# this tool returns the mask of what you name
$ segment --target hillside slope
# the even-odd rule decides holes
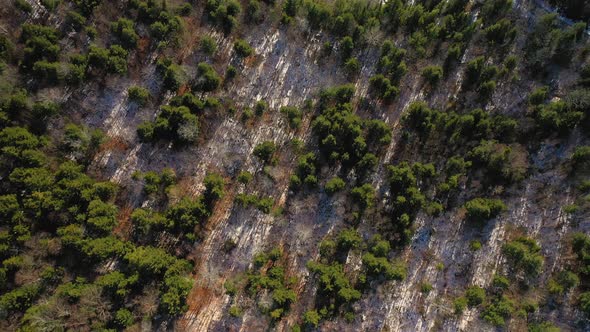
[[[1,330],[43,330],[314,331],[393,331],[590,330],[590,69],[588,31],[551,4],[536,0],[448,1],[233,1],[54,1],[17,0],[0,9],[0,146],[0,178]]]

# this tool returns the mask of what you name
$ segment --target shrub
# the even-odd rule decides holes
[[[264,16],[261,7],[260,2],[257,0],[250,0],[246,8],[246,17],[249,22],[254,23],[259,23],[263,20]]]
[[[328,194],[332,194],[345,188],[345,183],[342,179],[338,177],[334,177],[327,182],[325,186],[325,189]]]
[[[350,228],[349,229],[345,229],[340,232],[337,239],[338,247],[342,250],[357,249],[361,245],[362,239],[360,235],[357,230]]]
[[[211,211],[212,204],[217,200],[221,199],[224,195],[224,191],[225,181],[221,175],[217,173],[208,173],[204,179],[204,183],[205,189],[203,196],[204,196],[205,201]]]
[[[453,301],[453,305],[455,313],[456,314],[462,314],[466,308],[467,306],[468,301],[467,300],[465,297],[458,297]]]
[[[580,309],[588,316],[590,316],[590,292],[585,292],[581,294],[580,295],[578,299]],[[0,302],[1,304],[1,300]]]
[[[476,306],[482,304],[485,300],[486,296],[485,291],[484,289],[478,286],[472,286],[467,289],[467,290],[465,294],[466,299],[469,306]]]
[[[241,11],[241,6],[239,2],[234,0],[206,0],[205,11],[207,12],[210,19],[219,26],[227,33],[231,32],[238,24],[238,20],[237,19],[238,15]]]
[[[263,100],[259,100],[254,107],[255,112],[257,116],[260,116],[268,110],[268,104],[267,102]]]
[[[253,176],[250,172],[246,171],[241,171],[237,178],[238,182],[245,184],[247,184],[251,182],[253,178]]]
[[[428,66],[422,70],[422,75],[430,84],[434,86],[435,85],[439,82],[443,75],[443,71],[442,67],[438,66]]]
[[[482,312],[482,318],[486,321],[493,325],[498,326],[505,326],[505,319],[511,316],[514,311],[514,303],[503,295],[489,304],[485,306]]]
[[[221,79],[218,74],[213,68],[212,66],[206,63],[202,62],[197,65],[197,79],[195,84],[195,88],[201,91],[208,92],[216,90],[221,83]]]
[[[351,57],[344,63],[344,69],[348,76],[353,77],[359,73],[361,69],[361,65],[357,58]]]
[[[253,48],[251,47],[247,41],[240,39],[239,39],[234,42],[234,50],[237,55],[242,58],[248,57],[252,55],[254,52]]]
[[[147,102],[150,96],[149,91],[146,89],[141,87],[135,86],[128,88],[128,95],[130,100],[136,103],[140,106],[144,106]]]
[[[291,106],[284,106],[282,107],[281,107],[280,111],[287,116],[289,122],[289,126],[292,128],[299,128],[301,124],[302,120],[302,112],[297,107]]]
[[[122,327],[127,327],[133,325],[134,321],[134,319],[133,315],[129,310],[125,308],[120,308],[115,314],[115,319],[116,324]]]
[[[214,54],[217,50],[217,46],[216,42],[212,37],[208,36],[204,36],[201,38],[200,45],[200,49],[206,54],[210,56]]]
[[[534,277],[540,274],[544,261],[544,257],[540,254],[540,247],[533,238],[521,237],[505,244],[502,248],[503,253],[506,255],[508,260],[511,264],[512,269],[525,272],[529,276]]]
[[[76,30],[78,30],[83,27],[86,23],[86,18],[82,15],[75,11],[69,11],[66,16],[66,21]]]
[[[119,20],[111,24],[111,30],[116,36],[123,46],[128,49],[136,47],[139,37],[134,29],[134,22],[128,19],[124,18],[119,18]]]
[[[305,312],[303,316],[303,320],[304,324],[317,328],[319,324],[319,322],[321,318],[317,311],[315,310],[309,310]]]
[[[365,209],[372,207],[375,199],[375,190],[371,184],[365,184],[361,186],[352,189],[351,194],[356,203],[364,210]]]
[[[14,3],[15,7],[25,13],[31,13],[33,9],[32,7],[27,1],[23,0],[15,0]]]
[[[382,276],[389,280],[401,280],[405,279],[407,273],[405,265],[399,262],[393,263],[389,262],[386,257],[375,257],[372,253],[367,253],[362,256],[363,267],[365,266],[369,275],[376,277]]]
[[[464,205],[467,211],[467,218],[474,222],[484,222],[490,219],[497,217],[502,211],[506,210],[506,207],[502,201],[498,199],[476,198],[469,201]]]
[[[236,77],[237,73],[237,68],[231,65],[229,65],[226,70],[226,77],[225,75],[226,80],[231,80]]]
[[[577,148],[576,146],[574,153],[573,153],[571,158],[574,169],[583,170],[585,166],[586,166],[590,165],[590,146],[578,146]]]
[[[339,44],[340,48],[340,52],[341,56],[344,61],[348,60],[351,56],[354,49],[354,44],[353,39],[349,36],[347,36],[342,39],[341,39]]]
[[[505,18],[504,18],[494,23],[496,24],[491,25],[484,30],[485,37],[487,38],[489,42],[493,44],[500,45],[513,41],[516,35],[517,30],[512,22]]]
[[[277,149],[276,145],[271,141],[266,141],[254,147],[253,154],[256,156],[266,163],[270,162],[273,156]]]

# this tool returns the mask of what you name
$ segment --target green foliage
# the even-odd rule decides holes
[[[213,91],[217,89],[221,83],[221,79],[218,74],[213,68],[212,66],[206,63],[202,62],[197,65],[197,78],[194,86],[197,90],[207,92]]]
[[[254,52],[254,51],[247,41],[246,41],[242,39],[237,39],[234,43],[234,51],[239,57],[243,58],[251,56]]]
[[[147,102],[150,96],[150,94],[148,90],[142,87],[135,86],[131,86],[128,90],[129,99],[136,103],[140,106],[144,106]]]
[[[467,300],[467,304],[470,306],[477,306],[485,302],[486,297],[485,290],[482,288],[478,286],[471,286],[466,290],[465,297]]]
[[[392,263],[385,257],[378,257],[370,253],[367,253],[362,256],[363,265],[367,270],[367,274],[374,277],[382,276],[389,280],[402,280],[406,278],[407,272],[407,267],[401,262],[396,262]]]
[[[123,47],[127,49],[132,49],[136,47],[139,37],[135,31],[133,21],[125,18],[119,18],[118,21],[111,23],[111,30]]]
[[[578,276],[574,273],[570,271],[561,271],[556,277],[549,280],[547,287],[549,293],[558,295],[562,295],[566,291],[577,286],[580,281]]]
[[[501,200],[497,199],[479,198],[475,198],[465,203],[465,207],[467,211],[466,215],[469,220],[473,222],[481,223],[493,218],[497,217],[501,212],[506,210],[506,206]]]
[[[27,1],[23,0],[15,0],[14,3],[15,7],[20,10],[27,14],[32,12],[33,8],[32,7]]]
[[[309,310],[304,313],[303,318],[303,323],[314,328],[318,328],[319,322],[321,318],[317,311],[315,310]]]
[[[190,232],[206,218],[210,215],[210,211],[202,196],[192,199],[185,197],[175,204],[170,207],[166,212],[166,218],[175,228],[184,232]]]
[[[259,144],[254,148],[253,153],[256,157],[260,158],[264,163],[269,163],[277,149],[276,145],[271,141],[266,141]]]
[[[124,256],[124,258],[132,269],[137,271],[141,274],[156,275],[161,275],[165,273],[168,268],[176,261],[176,258],[168,254],[162,249],[149,246],[141,246],[135,248]]]
[[[590,292],[585,292],[581,294],[580,295],[578,299],[580,309],[588,316],[590,316]]]
[[[338,246],[341,250],[346,251],[350,249],[358,249],[361,244],[363,240],[357,230],[351,228],[347,229],[343,229],[339,234],[337,240]]]
[[[514,303],[509,299],[504,296],[500,296],[485,306],[483,310],[481,315],[484,320],[493,325],[498,326],[505,326],[505,319],[509,318],[513,313],[515,309]]]
[[[157,70],[161,73],[163,80],[163,85],[165,89],[173,91],[179,89],[182,84],[186,81],[184,72],[181,67],[174,63],[169,59],[166,58],[158,60],[157,65]]]
[[[185,144],[194,142],[198,138],[199,130],[199,121],[197,116],[191,112],[189,108],[185,106],[180,106],[176,107],[171,105],[161,106],[161,111],[154,122],[145,122],[137,127],[137,132],[140,139],[147,142],[154,141],[161,139],[167,139],[179,144]]]
[[[459,315],[463,313],[467,306],[468,302],[466,298],[464,297],[458,297],[453,301],[453,305],[455,314]]]
[[[224,194],[224,190],[225,182],[224,178],[218,173],[208,173],[204,179],[205,190],[204,194],[204,198],[207,205],[211,208],[214,202],[222,198]]]
[[[525,237],[520,237],[503,245],[502,250],[504,254],[505,254],[513,269],[518,272],[523,271],[526,275],[534,277],[540,274],[544,262],[544,258],[540,253],[540,247],[535,240]]]
[[[487,27],[484,31],[485,36],[489,42],[493,45],[503,45],[512,42],[516,36],[517,30],[513,22],[505,18],[503,18],[494,24]]]
[[[469,159],[472,161],[474,166],[485,167],[491,182],[499,182],[503,180],[507,182],[518,182],[524,178],[526,171],[526,166],[518,162],[518,151],[507,145],[498,143],[496,140],[482,140],[479,145],[473,148],[468,154]]]
[[[6,318],[6,314],[10,312],[19,311],[23,311],[32,305],[37,297],[41,291],[41,287],[37,284],[31,283],[12,290],[0,296],[0,316],[5,316],[2,318]]]
[[[351,303],[360,300],[361,292],[353,288],[345,274],[342,266],[338,263],[333,263],[330,265],[326,265],[321,263],[310,261],[307,265],[308,269],[317,276],[320,286],[319,292],[329,298],[335,299],[337,303]]]
[[[205,6],[205,11],[207,12],[209,19],[213,22],[218,26],[223,29],[225,33],[230,33],[238,24],[238,15],[241,11],[241,6],[239,2],[235,0],[207,0]]]
[[[251,182],[253,180],[253,176],[250,172],[246,171],[241,171],[238,176],[237,178],[238,182],[242,183],[243,184],[247,184]]]
[[[117,325],[124,328],[130,326],[134,323],[134,319],[133,315],[129,310],[125,308],[121,308],[115,313],[115,317],[114,320]]]
[[[426,66],[422,71],[422,75],[425,79],[428,82],[433,86],[437,84],[443,76],[443,71],[442,67],[438,66]]]
[[[200,41],[200,47],[201,51],[210,56],[214,54],[216,52],[217,48],[217,44],[215,40],[212,37],[208,36],[203,36]]]
[[[107,49],[91,44],[87,58],[89,66],[93,67],[111,74],[123,74],[127,72],[127,58],[128,52],[119,45],[113,45]]]
[[[295,128],[295,129],[300,127],[301,126],[302,118],[302,114],[301,110],[296,107],[292,106],[285,106],[281,107],[280,112],[286,115],[288,119],[290,128]]]
[[[342,179],[338,177],[331,178],[333,179],[328,180],[325,186],[325,189],[328,194],[332,194],[343,189],[345,189],[344,188],[346,184]]]
[[[376,195],[374,187],[370,184],[363,184],[362,186],[356,187],[351,190],[351,194],[355,202],[359,205],[362,210],[367,209],[372,207],[374,203]]]
[[[572,249],[576,256],[579,265],[580,272],[584,275],[590,275],[590,237],[586,234],[579,232],[575,232],[572,237]]]
[[[576,147],[574,152],[572,155],[571,159],[574,170],[575,169],[579,171],[583,171],[586,167],[590,166],[590,146],[580,146]]]
[[[274,205],[274,201],[272,197],[264,197],[252,194],[241,193],[237,195],[235,199],[237,203],[243,206],[243,207],[254,206],[262,212],[267,214],[271,212],[272,206]]]
[[[580,22],[573,25],[564,30],[560,29],[558,14],[552,13],[541,16],[538,20],[532,32],[528,34],[525,57],[527,63],[533,72],[544,73],[552,62],[554,63],[566,65],[571,61],[573,52],[576,43],[580,41],[584,30],[584,24]]]
[[[256,255],[254,261],[255,269],[248,271],[248,279],[247,286],[251,295],[255,295],[260,291],[264,289],[268,290],[271,295],[272,301],[272,306],[268,308],[272,319],[279,320],[282,316],[289,308],[292,303],[296,302],[297,298],[296,294],[293,288],[296,282],[296,278],[288,278],[285,272],[285,268],[279,260],[282,254],[280,249],[276,248],[268,252],[262,252]]]

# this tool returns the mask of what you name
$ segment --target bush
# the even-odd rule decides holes
[[[150,96],[149,91],[143,87],[133,86],[128,89],[128,95],[130,100],[134,102],[140,106],[144,106],[147,102]]]
[[[242,58],[248,57],[252,55],[254,52],[253,48],[249,45],[249,43],[244,40],[240,39],[239,39],[234,42],[234,50],[237,55]]]
[[[453,305],[455,314],[462,314],[466,308],[467,306],[468,301],[467,300],[465,297],[458,297],[453,301]]]
[[[422,70],[422,75],[430,84],[434,86],[435,85],[439,82],[443,75],[443,71],[442,67],[438,66],[428,66]]]
[[[347,74],[349,77],[353,77],[357,75],[360,71],[361,69],[361,65],[357,58],[354,57],[350,57],[344,64],[344,69]]]
[[[75,11],[69,11],[66,17],[66,21],[76,30],[78,30],[83,27],[86,23],[86,18],[82,15]]]
[[[111,24],[111,30],[116,36],[120,42],[124,47],[128,49],[135,48],[139,39],[139,37],[134,29],[134,22],[128,19],[124,18],[119,18],[119,20]]]
[[[319,322],[321,318],[317,311],[315,310],[309,310],[305,312],[303,316],[303,320],[304,324],[317,328],[319,324]]]
[[[590,316],[590,292],[585,292],[581,294],[580,295],[578,299],[580,309],[588,316]]]
[[[351,249],[357,249],[361,245],[363,241],[360,235],[357,230],[351,228],[345,229],[340,232],[337,239],[338,247],[343,251]]]
[[[254,107],[255,113],[258,116],[260,116],[264,114],[268,109],[268,104],[267,102],[263,100],[259,100]]]
[[[263,20],[264,16],[261,7],[260,2],[257,0],[249,0],[248,4],[246,8],[246,17],[249,22],[254,23],[259,23]]]
[[[302,120],[302,112],[297,107],[291,106],[285,106],[281,107],[280,112],[286,115],[288,119],[289,123],[290,128],[299,128],[301,124]]]
[[[353,39],[349,36],[347,36],[342,39],[341,39],[339,44],[340,48],[340,52],[341,56],[344,61],[348,60],[352,55],[352,53],[354,49],[354,44]]]
[[[535,277],[540,274],[544,262],[544,258],[540,253],[540,247],[533,238],[521,237],[505,244],[502,248],[503,253],[506,255],[512,269],[516,270],[518,272],[522,271],[528,276]]]
[[[262,160],[263,162],[268,163],[271,161],[272,157],[276,151],[277,149],[276,145],[271,141],[266,141],[256,146],[253,151],[253,154]]]
[[[216,90],[219,86],[221,82],[221,79],[218,74],[213,68],[212,66],[206,63],[202,62],[198,64],[197,71],[197,79],[195,84],[195,88],[201,91],[208,92]]]
[[[365,184],[361,186],[352,189],[351,194],[354,200],[363,210],[369,208],[373,206],[375,198],[375,190],[371,184]]]
[[[23,0],[15,0],[14,3],[15,7],[25,13],[31,13],[33,9],[32,7],[27,1]]]
[[[125,308],[120,308],[115,314],[115,319],[114,319],[117,325],[121,327],[128,327],[134,324],[134,319],[133,315],[129,310]]]
[[[204,36],[201,38],[200,45],[200,49],[206,54],[210,56],[214,54],[217,50],[217,46],[216,42],[212,37],[208,36]]]
[[[571,159],[573,167],[578,170],[584,170],[589,164],[590,166],[590,146],[579,146],[577,147],[576,147],[574,152],[572,155]]]
[[[230,33],[238,24],[238,15],[241,11],[241,6],[239,2],[235,0],[206,0],[205,11],[207,12],[210,19],[219,26],[227,33]]]
[[[478,286],[472,286],[467,289],[467,290],[465,294],[466,299],[469,306],[476,306],[482,304],[485,300],[486,296],[485,291],[484,289]]]
[[[325,189],[328,194],[332,194],[345,188],[345,181],[338,177],[334,177],[327,182],[325,186]]]
[[[497,217],[502,211],[506,210],[506,207],[502,201],[498,199],[476,198],[469,201],[464,205],[467,211],[467,217],[470,221],[477,222],[484,222],[490,219]]]
[[[493,325],[498,326],[505,326],[505,319],[510,317],[514,311],[514,303],[503,295],[489,304],[484,307],[482,314],[482,318],[486,321]]]
[[[237,178],[238,182],[245,184],[247,184],[251,182],[253,178],[253,176],[250,172],[246,171],[241,171]]]

